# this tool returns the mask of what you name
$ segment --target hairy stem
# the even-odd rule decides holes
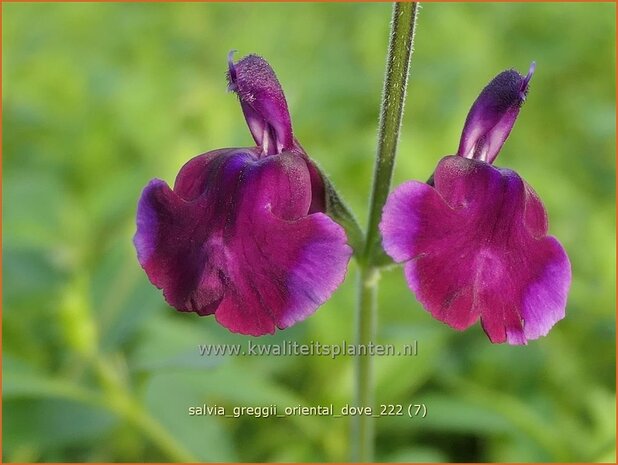
[[[379,274],[379,266],[378,262],[383,255],[378,227],[383,207],[389,192],[398,140],[403,114],[410,60],[413,48],[413,41],[418,8],[418,2],[394,3],[393,9],[385,79],[381,104],[377,153],[370,204],[369,220],[364,250],[359,258],[360,269],[356,334],[356,343],[366,346],[375,339],[377,328],[377,293]],[[352,455],[351,459],[355,462],[374,462],[374,419],[369,415],[358,415],[353,418],[351,447]],[[355,405],[362,408],[371,407],[375,413],[373,363],[370,355],[357,356],[355,383]]]
[[[380,247],[380,238],[378,227],[383,207],[389,192],[402,119],[407,86],[409,65],[413,48],[413,43],[418,7],[418,3],[403,2],[394,4],[385,80],[382,94],[377,153],[370,204],[369,220],[364,253],[365,261],[371,267],[376,252]]]
[[[377,326],[377,283],[379,271],[373,268],[361,267],[359,279],[359,304],[357,320],[357,344],[367,344],[375,339],[375,333]],[[352,462],[373,462],[374,442],[374,425],[371,416],[359,415],[353,417],[351,450],[352,450]],[[355,405],[359,407],[374,407],[374,379],[372,357],[368,355],[359,355],[356,359],[355,388]]]

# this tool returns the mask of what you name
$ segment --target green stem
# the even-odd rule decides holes
[[[371,265],[376,251],[380,249],[380,238],[378,227],[383,207],[389,192],[405,101],[409,66],[413,47],[413,43],[418,7],[418,2],[394,3],[385,80],[383,89],[379,127],[377,154],[370,205],[369,220],[364,255],[366,261]]]
[[[357,344],[367,344],[375,339],[375,333],[377,325],[377,283],[379,271],[373,268],[361,267],[359,279],[359,304],[357,320]],[[359,415],[353,417],[352,432],[352,441],[351,445],[353,462],[372,462],[374,447],[374,425],[371,416]],[[361,355],[356,358],[355,391],[356,405],[361,407],[374,406],[374,379],[372,359],[370,355]]]
[[[381,106],[377,154],[370,204],[369,220],[364,250],[358,261],[360,266],[358,306],[356,333],[356,344],[366,346],[375,339],[377,324],[377,285],[379,277],[379,261],[383,254],[378,227],[383,207],[389,191],[403,113],[418,6],[416,2],[394,3],[393,10],[387,64]],[[353,462],[372,462],[374,453],[374,419],[368,415],[358,415],[353,418],[351,448]],[[375,411],[373,363],[370,355],[356,357],[355,404],[360,407],[372,407]]]

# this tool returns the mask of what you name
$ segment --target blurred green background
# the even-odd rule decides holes
[[[298,140],[329,174],[364,225],[376,142],[376,131],[391,5],[379,4],[3,4],[3,461],[346,461],[349,420],[324,417],[252,418],[189,417],[189,405],[311,405],[352,402],[353,358],[310,357],[199,357],[197,344],[247,342],[208,319],[170,310],[138,265],[132,243],[136,203],[142,189],[153,176],[172,182],[180,166],[191,157],[215,148],[253,145],[235,97],[225,91],[226,53],[238,48],[237,58],[253,51],[269,59],[286,92]],[[572,260],[573,280],[566,317],[546,337],[521,347],[491,345],[478,325],[461,334],[430,318],[409,293],[399,268],[382,274],[377,342],[399,344],[419,340],[418,357],[376,357],[377,403],[426,403],[426,419],[377,418],[377,461],[615,461],[615,4],[426,4],[420,12],[406,110],[394,182],[427,178],[441,156],[455,152],[466,113],[483,86],[499,71],[513,66],[525,74],[532,59],[538,63],[529,98],[496,164],[517,170],[538,192],[550,213],[550,231],[562,241]],[[353,338],[356,266],[351,264],[346,282],[314,316],[290,329],[258,340],[336,343]]]

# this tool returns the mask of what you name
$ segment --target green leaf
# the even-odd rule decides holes
[[[485,408],[460,397],[454,397],[450,395],[433,394],[426,396],[420,396],[412,400],[416,403],[424,403],[427,407],[427,417],[418,420],[420,426],[425,430],[456,432],[468,434],[473,433],[481,434],[486,433],[494,434],[498,432],[505,432],[511,429],[509,422],[503,417],[489,408]]]
[[[20,399],[25,398],[59,398],[95,404],[98,402],[95,395],[86,389],[62,379],[56,379],[44,376],[33,372],[13,373],[5,370],[3,378],[2,392],[4,400]]]
[[[166,312],[166,306],[160,291],[150,284],[145,274],[139,265],[129,236],[121,236],[109,246],[93,273],[91,292],[100,335],[101,346],[104,351],[113,351],[133,337],[143,325],[159,312]]]
[[[117,421],[115,416],[102,408],[77,402],[71,400],[52,398],[14,398],[3,403],[3,440],[8,453],[17,448],[33,445],[42,449],[94,441],[114,427]]]
[[[212,344],[221,342],[213,337],[196,318],[188,315],[182,315],[183,318],[173,318],[170,310],[162,309],[160,314],[150,318],[143,326],[144,333],[140,342],[130,360],[132,369],[137,371],[150,372],[158,372],[170,370],[178,371],[184,369],[205,369],[217,366],[225,362],[229,357],[222,355],[199,355],[198,345],[205,343]]]
[[[208,401],[203,386],[208,383],[209,376],[203,372],[189,377],[176,374],[154,376],[147,387],[145,402],[150,414],[156,418],[168,431],[172,431],[176,439],[194,456],[201,462],[226,462],[235,461],[236,457],[230,437],[221,418],[206,415],[202,416],[190,416],[188,408],[192,406],[200,406]]]
[[[435,448],[418,446],[420,447],[410,447],[397,450],[387,455],[384,460],[380,459],[381,462],[392,463],[445,463],[449,461],[447,456],[442,452]]]
[[[200,460],[235,460],[229,441],[222,431],[234,427],[242,422],[251,422],[253,428],[267,425],[271,422],[284,422],[297,428],[307,440],[320,440],[323,436],[324,421],[332,421],[329,417],[293,416],[282,418],[229,418],[217,416],[189,416],[188,409],[192,406],[213,405],[224,406],[227,413],[231,414],[234,407],[276,405],[281,412],[286,406],[311,405],[281,385],[263,376],[252,365],[237,362],[206,371],[179,371],[154,374],[147,387],[146,403],[152,414],[171,431],[178,432],[174,435]],[[191,433],[193,429],[212,431],[212,439],[204,440],[205,436]]]
[[[27,365],[5,356],[6,365],[3,378],[3,439],[7,449],[6,454],[10,456],[17,451],[28,450],[33,454],[42,453],[45,449],[99,440],[101,435],[111,430],[117,423],[117,418],[102,406],[101,400],[94,393],[63,379],[55,379],[40,374]]]

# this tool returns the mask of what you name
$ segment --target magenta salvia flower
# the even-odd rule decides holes
[[[567,254],[556,238],[548,235],[547,215],[541,200],[529,185],[514,171],[491,166],[511,130],[527,94],[529,82],[534,71],[534,62],[526,77],[513,70],[503,71],[482,91],[469,112],[463,131],[457,155],[444,157],[439,163],[429,184],[411,180],[398,187],[387,199],[380,226],[385,250],[397,262],[403,262],[407,282],[421,304],[437,319],[461,331],[480,319],[483,329],[493,343],[525,344],[530,340],[546,335],[555,323],[564,317],[571,272]]]
[[[251,54],[234,64],[230,53],[228,74],[229,88],[237,94],[256,147],[220,149],[195,157],[181,168],[172,190],[163,180],[154,179],[144,189],[137,208],[137,230],[134,241],[139,261],[153,284],[162,290],[166,301],[178,310],[206,315],[214,314],[217,321],[231,331],[255,336],[276,332],[306,318],[325,302],[342,282],[352,253],[343,228],[325,214],[324,182],[320,173],[294,138],[285,96],[273,71],[264,59]]]

